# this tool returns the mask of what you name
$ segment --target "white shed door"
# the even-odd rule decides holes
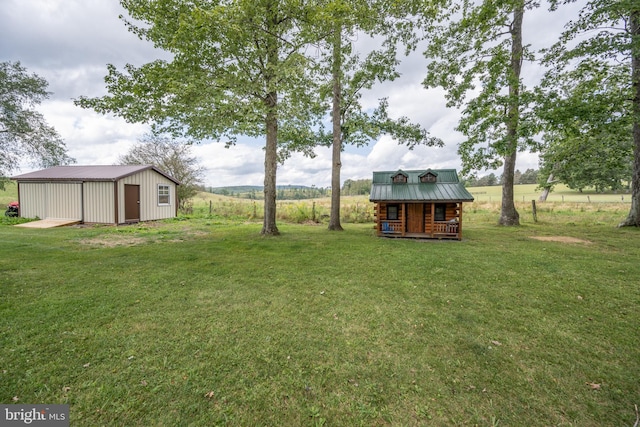
[[[46,183],[46,209],[46,218],[65,219],[71,219],[82,220],[82,183]]]

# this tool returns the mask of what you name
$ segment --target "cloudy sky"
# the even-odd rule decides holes
[[[107,64],[113,64],[120,69],[127,63],[141,65],[160,57],[164,54],[127,31],[119,16],[124,13],[117,0],[2,0],[0,4],[0,61],[19,61],[31,72],[47,79],[52,96],[37,108],[64,139],[70,155],[83,165],[113,164],[149,129],[144,125],[127,123],[118,117],[101,115],[75,106],[72,100],[83,95],[92,97],[106,94],[104,79]],[[442,90],[425,90],[421,84],[426,72],[426,60],[419,52],[403,61],[400,69],[402,76],[399,80],[377,86],[363,98],[372,107],[378,98],[388,97],[391,116],[398,117],[404,115],[427,128],[432,135],[440,138],[446,143],[444,148],[420,147],[410,151],[385,136],[361,149],[347,148],[342,158],[342,180],[370,178],[373,170],[437,168],[462,168],[456,150],[463,137],[454,130],[459,118],[459,112],[446,107]],[[264,177],[264,156],[261,141],[240,140],[236,146],[226,149],[223,144],[212,142],[195,145],[192,150],[207,170],[205,181],[209,186],[261,185]],[[278,184],[296,184],[329,187],[331,174],[331,154],[329,149],[318,149],[316,159],[295,155],[278,168]],[[543,8],[525,15],[525,41],[534,41],[534,48],[552,44],[566,21],[572,18],[575,8],[551,15]],[[517,166],[521,170],[538,167],[537,156],[521,152]],[[534,65],[525,64],[523,72],[526,79],[531,82],[540,77],[541,72]],[[21,172],[31,171],[26,165]]]

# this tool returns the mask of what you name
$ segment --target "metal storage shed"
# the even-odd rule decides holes
[[[180,182],[152,165],[113,165],[111,166],[59,166],[15,176],[10,179],[17,181],[21,217],[48,219],[66,219],[89,223],[119,224],[143,221],[171,218],[176,216],[178,204],[176,188]]]

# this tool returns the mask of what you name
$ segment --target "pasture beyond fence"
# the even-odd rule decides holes
[[[572,198],[560,195],[545,202],[539,202],[531,195],[521,194],[516,197],[516,207],[520,215],[520,222],[524,224],[539,221],[543,223],[548,222],[557,214],[576,217],[575,222],[582,222],[583,214],[587,213],[598,222],[616,225],[628,214],[629,202],[626,196],[624,201],[613,201],[605,195],[582,195],[583,197]],[[259,200],[240,199],[201,192],[193,201],[190,213],[180,215],[185,218],[196,218],[200,217],[238,219],[249,221],[261,221],[263,217],[263,202]],[[330,212],[330,198],[291,201],[277,201],[277,221],[301,224],[307,223],[328,224]],[[341,223],[374,223],[373,203],[368,201],[368,196],[351,196],[342,198],[341,215]],[[473,203],[465,204],[464,211],[464,220],[468,222],[483,221],[496,221],[500,213],[500,197],[490,199],[488,194],[473,194],[477,198]],[[532,200],[536,200],[536,211],[534,216]]]
[[[263,220],[263,201],[233,198],[205,193],[200,193],[194,200],[186,216],[200,217],[204,216],[232,218],[243,218],[247,220]],[[312,222],[317,223],[328,222],[330,214],[330,198],[289,201],[277,201],[277,220],[295,223],[301,223]],[[348,223],[364,223],[373,222],[373,204],[369,202],[366,196],[346,197],[342,199],[341,214],[341,220]]]
[[[597,193],[594,191],[586,191],[582,192],[570,189],[563,185],[557,185],[554,191],[550,192],[547,198],[546,202],[576,203],[631,203],[631,195],[628,193]],[[474,196],[476,202],[501,202],[502,196],[502,186],[489,186],[487,187],[472,187],[468,188],[469,192]],[[530,203],[531,200],[539,201],[541,190],[534,184],[514,185],[514,198],[516,202],[525,202]]]
[[[545,220],[545,212],[561,211],[565,212],[606,211],[615,217],[608,220],[614,222],[621,221],[628,212],[632,197],[627,194],[585,192],[581,193],[559,185],[549,195],[546,202],[539,202],[540,191],[534,183],[529,185],[518,185],[514,187],[516,207],[520,213],[521,221],[533,220],[531,200],[537,200],[537,212],[541,221]],[[230,197],[211,193],[201,192],[186,204],[186,209],[181,212],[181,217],[218,217],[234,219],[255,220],[259,221],[263,219],[263,201]],[[330,197],[314,199],[294,200],[278,200],[277,205],[277,220],[295,223],[328,223],[330,212]],[[369,202],[367,195],[342,197],[341,221],[345,223],[374,223],[373,203]],[[467,188],[475,198],[474,203],[465,204],[465,212],[484,212],[490,215],[499,215],[502,188],[498,185],[488,187],[473,187]],[[17,189],[10,183],[5,191],[0,193],[0,203],[6,204],[17,199]]]

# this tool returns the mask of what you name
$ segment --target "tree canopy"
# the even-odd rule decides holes
[[[545,141],[548,147],[543,158],[545,172],[578,187],[588,182],[599,188],[618,188],[622,180],[631,181],[632,204],[629,214],[620,225],[640,226],[640,4],[634,0],[590,0],[583,6],[577,19],[570,22],[559,41],[547,53],[546,62],[552,66],[543,83],[543,101],[540,115],[546,128]],[[555,7],[566,2],[553,2]]]
[[[462,174],[467,175],[471,170],[493,169],[504,164],[502,205],[499,223],[505,225],[519,225],[519,215],[515,207],[513,195],[513,180],[517,152],[536,145],[534,138],[535,128],[530,106],[531,94],[524,86],[520,77],[523,61],[534,59],[528,47],[522,43],[522,24],[525,11],[537,4],[520,0],[509,0],[498,2],[484,0],[479,2],[451,2],[441,15],[439,21],[429,25],[427,31],[429,38],[425,56],[433,61],[428,64],[427,75],[423,83],[427,87],[441,87],[445,89],[449,107],[462,108],[462,116],[457,129],[467,137],[458,148],[463,164]]]
[[[48,125],[42,114],[33,109],[51,95],[47,92],[48,82],[35,74],[29,74],[26,69],[18,62],[1,62],[0,67],[0,178],[0,189],[4,187],[8,174],[19,168],[21,162],[26,161],[41,167],[46,167],[72,163],[76,161],[68,156],[64,142],[54,128]]]
[[[278,161],[294,150],[304,151],[314,143],[312,129],[319,115],[314,98],[313,80],[309,78],[308,58],[303,54],[311,36],[304,24],[312,6],[301,0],[240,0],[227,2],[160,0],[150,3],[145,0],[122,0],[123,4],[133,19],[126,21],[128,28],[140,37],[171,53],[172,61],[157,60],[139,67],[126,65],[123,73],[110,64],[106,81],[109,95],[99,98],[79,98],[77,104],[103,113],[112,112],[131,122],[147,122],[153,124],[155,131],[201,140],[205,139],[222,140],[231,146],[238,136],[265,137],[265,193],[263,234],[279,234],[276,224],[276,174]]]
[[[320,140],[330,141],[332,148],[332,196],[329,230],[341,230],[340,217],[340,205],[341,191],[340,186],[341,152],[346,145],[363,146],[385,134],[412,148],[417,145],[443,145],[442,141],[429,135],[427,131],[404,116],[394,120],[388,115],[388,99],[380,99],[377,107],[372,111],[365,111],[361,104],[362,91],[371,90],[375,83],[394,80],[399,77],[397,51],[398,44],[411,45],[416,39],[412,22],[408,17],[414,2],[397,3],[384,0],[345,1],[333,0],[324,7],[316,20],[321,28],[326,28],[325,53],[318,68],[322,74],[330,76],[326,89],[321,92],[323,99],[330,98],[332,129],[330,134],[324,134],[320,128]],[[363,55],[353,50],[349,38],[355,34],[381,38],[380,47]]]
[[[387,100],[382,100],[374,112],[364,112],[359,102],[361,90],[371,88],[374,82],[397,78],[396,43],[412,41],[408,27],[391,22],[391,17],[408,13],[411,8],[386,0],[347,2],[342,0],[322,1],[284,0],[238,0],[229,2],[161,0],[150,3],[144,0],[122,0],[131,18],[125,21],[131,32],[174,55],[171,61],[158,60],[138,67],[126,65],[123,72],[109,64],[106,80],[109,95],[98,98],[79,98],[77,104],[103,113],[112,112],[131,122],[147,122],[153,124],[154,131],[201,140],[205,139],[224,140],[228,146],[233,144],[238,136],[265,137],[264,234],[278,234],[275,212],[277,163],[286,159],[293,150],[313,155],[313,146],[334,141],[333,195],[337,197],[337,216],[332,208],[332,218],[339,218],[339,155],[344,143],[364,144],[387,132],[406,145],[441,143],[405,117],[394,119],[389,118]],[[382,48],[371,52],[363,60],[351,51],[347,38],[355,33],[386,37]],[[331,94],[333,103],[333,133],[324,133],[323,122],[327,109],[323,96]],[[314,58],[305,53],[309,47],[328,54]],[[419,2],[409,2],[414,8]]]

